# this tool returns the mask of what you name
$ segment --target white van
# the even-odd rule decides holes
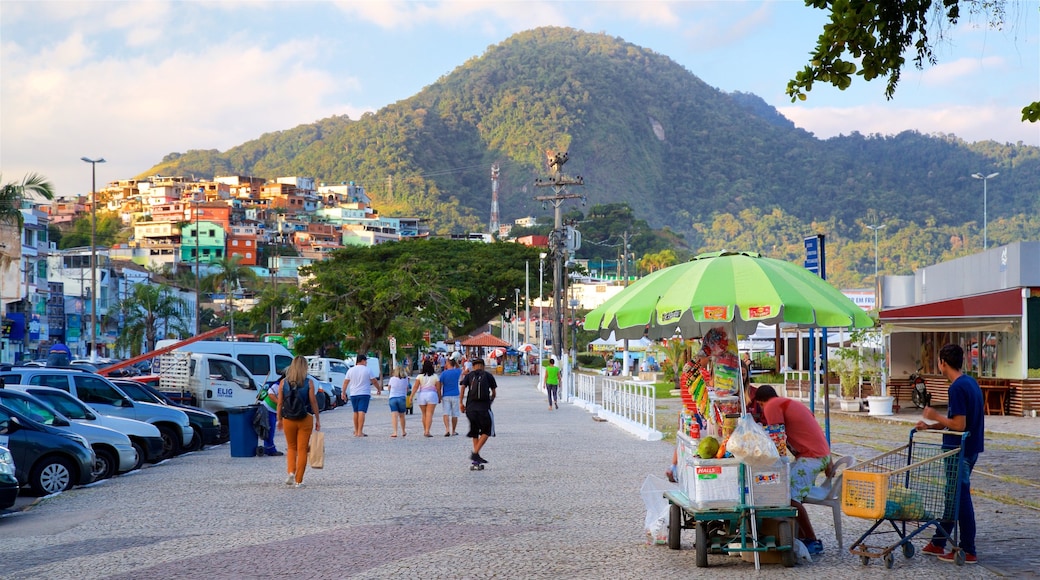
[[[246,368],[258,386],[271,381],[277,380],[293,360],[293,355],[285,346],[275,343],[251,342],[199,341],[174,350],[177,352],[186,352],[194,354],[213,354],[227,356],[238,361]],[[171,345],[179,341],[170,339],[158,341],[156,345],[156,350]]]

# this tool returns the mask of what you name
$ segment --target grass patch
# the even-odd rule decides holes
[[[655,397],[658,399],[664,399],[677,398],[670,393],[675,388],[674,383],[668,382],[657,382],[654,384],[655,390]]]
[[[983,497],[1004,504],[1018,506],[1040,511],[1040,502],[1029,500],[1025,500],[1015,497],[1002,494],[996,494],[977,489],[973,487],[970,494],[974,497]]]

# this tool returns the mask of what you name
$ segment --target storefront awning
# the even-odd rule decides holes
[[[892,332],[961,332],[992,331],[1007,332],[1021,322],[1023,301],[1021,287],[990,293],[942,301],[882,310],[879,316],[881,323]]]

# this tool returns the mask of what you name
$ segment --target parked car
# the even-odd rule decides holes
[[[189,451],[201,450],[206,445],[213,445],[221,442],[220,436],[221,428],[219,419],[215,414],[197,407],[175,404],[167,397],[143,383],[128,379],[112,379],[113,383],[128,396],[136,401],[164,405],[177,408],[187,415],[194,433],[191,443],[185,449]]]
[[[93,472],[96,458],[86,439],[77,434],[46,426],[4,406],[0,406],[0,444],[4,444],[14,457],[16,478],[21,486],[28,485],[36,494],[47,495],[67,490],[76,485],[84,485],[94,481]]]
[[[161,460],[164,448],[163,438],[158,428],[151,424],[135,420],[102,415],[68,393],[57,388],[40,386],[9,385],[5,388],[12,390],[19,390],[33,395],[60,412],[72,421],[103,426],[127,435],[137,454],[137,460],[132,469],[140,468],[144,460],[153,463]]]
[[[19,492],[19,488],[13,456],[7,447],[0,446],[0,510],[10,508],[15,502]]]
[[[94,473],[97,480],[104,479],[135,469],[138,464],[137,452],[130,440],[126,435],[102,426],[74,422],[49,405],[33,395],[17,390],[4,388],[0,390],[0,405],[19,412],[45,425],[58,428],[76,433],[86,438],[96,456]]]
[[[155,425],[162,435],[164,444],[162,459],[167,459],[177,454],[191,443],[194,433],[186,414],[181,410],[161,405],[135,402],[112,384],[110,380],[94,373],[65,368],[14,367],[7,371],[0,373],[0,377],[8,384],[52,386],[68,392],[102,414],[143,421]]]

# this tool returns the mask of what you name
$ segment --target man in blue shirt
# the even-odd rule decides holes
[[[455,359],[449,357],[444,363],[445,369],[440,376],[440,380],[442,387],[442,396],[441,403],[445,428],[445,437],[457,435],[457,425],[460,414],[460,394],[459,383],[461,372]]]
[[[917,422],[917,430],[931,429],[956,431],[969,433],[964,442],[963,462],[959,470],[959,511],[957,520],[960,530],[960,549],[964,551],[965,564],[977,564],[975,540],[976,536],[976,523],[970,491],[970,476],[979,455],[984,449],[984,402],[981,390],[975,379],[962,373],[963,351],[959,345],[947,344],[940,349],[938,368],[945,378],[950,381],[948,410],[945,418],[933,408],[925,407],[923,414],[924,420]],[[945,536],[938,533],[922,551],[927,554],[936,555],[941,561],[955,562],[955,551],[945,552],[946,537],[952,537],[953,521],[941,523]],[[961,436],[947,434],[944,438],[944,447],[955,448],[960,446]]]

